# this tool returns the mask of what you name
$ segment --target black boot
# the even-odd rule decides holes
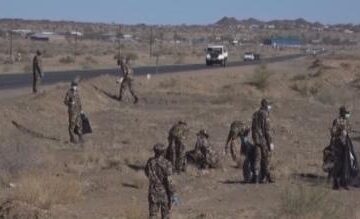
[[[258,177],[255,173],[252,177],[252,178],[250,182],[250,183],[255,184],[259,183],[258,182]]]

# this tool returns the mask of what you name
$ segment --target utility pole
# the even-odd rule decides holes
[[[151,58],[153,54],[153,42],[154,44],[153,40],[154,42],[153,35],[153,27],[151,27],[150,32],[149,47],[149,57]]]
[[[75,38],[74,53],[74,59],[76,59],[77,53],[77,48],[78,34],[78,30],[76,27],[75,32]]]
[[[121,24],[119,24],[118,40],[118,59],[121,59],[121,44],[122,30]]]
[[[10,30],[10,43],[9,56],[9,60],[12,64],[13,60],[13,32],[14,31]]]

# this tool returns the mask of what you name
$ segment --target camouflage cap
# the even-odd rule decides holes
[[[166,151],[166,146],[165,145],[161,143],[158,143],[154,145],[153,149],[155,153],[161,153]]]
[[[79,82],[80,82],[80,78],[78,77],[77,77],[71,81],[71,87],[78,86]]]
[[[351,112],[347,110],[345,106],[341,106],[339,109],[340,116],[341,115],[349,114]]]
[[[265,98],[261,100],[261,107],[266,107],[272,104],[272,102],[270,102],[266,99]]]
[[[209,136],[209,135],[206,129],[204,129],[200,130],[197,134],[199,137],[201,135],[206,137],[207,139]]]
[[[188,125],[187,124],[185,121],[181,120],[180,121],[179,119],[178,124]]]

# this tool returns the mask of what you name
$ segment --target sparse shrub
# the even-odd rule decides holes
[[[309,75],[313,78],[320,77],[323,73],[324,72],[323,68],[319,68],[318,70],[311,74]]]
[[[306,82],[302,83],[294,83],[290,88],[305,97],[312,96],[316,95],[321,87],[321,85],[317,83],[313,85],[312,86],[309,82]]]
[[[345,63],[343,62],[339,65],[346,70],[348,70],[352,67],[351,66],[349,63]]]
[[[216,105],[221,105],[231,103],[235,100],[234,99],[232,95],[222,95],[224,96],[219,96],[215,99],[210,101],[212,105],[213,104]]]
[[[317,68],[322,66],[322,63],[319,59],[315,59],[312,63],[308,68],[308,69],[312,69]]]
[[[99,62],[91,56],[86,56],[85,59],[86,63],[91,64],[96,64]]]
[[[307,187],[302,185],[297,185],[286,188],[281,195],[281,202],[279,211],[276,218],[288,218],[317,219],[342,218],[344,211],[343,213],[342,203],[337,201],[331,197],[328,191],[320,188]]]
[[[70,176],[56,175],[41,173],[35,173],[31,174],[27,174],[21,177],[17,183],[15,188],[11,191],[8,198],[11,200],[15,200],[22,201],[29,204],[34,205],[40,208],[45,209],[50,209],[52,205],[57,204],[67,204],[77,200],[81,197],[81,185],[78,179],[74,177]]]
[[[120,60],[126,57],[127,58],[130,60],[134,61],[138,59],[138,55],[136,53],[130,52],[125,52],[127,53],[118,54],[117,53],[114,57],[115,60],[119,60],[120,58]]]
[[[266,89],[268,87],[269,83],[269,79],[272,75],[272,72],[268,71],[266,65],[261,65],[261,66],[256,68],[254,73],[248,81],[247,84],[253,86],[262,91]]]
[[[291,79],[294,81],[301,81],[306,79],[308,77],[306,75],[302,74],[298,74],[296,75]]]
[[[175,57],[175,62],[173,63],[178,64],[183,64],[185,60],[185,54],[181,53],[177,53]]]
[[[59,59],[59,62],[63,64],[70,64],[75,62],[75,61],[74,57],[70,56],[65,56],[67,57],[63,57]]]

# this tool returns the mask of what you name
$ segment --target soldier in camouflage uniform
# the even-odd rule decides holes
[[[130,66],[128,57],[124,59],[119,61],[120,68],[123,74],[123,80],[121,81],[119,97],[119,101],[122,101],[123,96],[126,88],[128,88],[130,92],[134,99],[134,103],[135,105],[138,101],[138,98],[135,93],[133,89],[133,70]]]
[[[146,165],[145,169],[145,173],[149,180],[149,191],[148,195],[149,209],[149,219],[157,218],[159,210],[161,210],[161,219],[169,219],[172,201],[172,198],[175,197],[175,189],[171,179],[172,171],[172,166],[170,162],[164,158],[166,147],[162,144],[156,144],[154,147],[155,157],[149,159]]]
[[[250,130],[243,122],[239,121],[235,121],[231,123],[231,124],[228,136],[226,141],[225,148],[225,154],[228,154],[229,152],[229,145],[230,147],[230,152],[233,160],[236,161],[237,161],[238,157],[235,147],[236,147],[236,142],[235,144],[236,139],[240,139],[248,134]],[[242,152],[243,155],[245,151],[243,150],[239,150]]]
[[[180,121],[177,123],[170,129],[168,137],[168,141],[169,145],[167,151],[167,159],[172,163],[174,170],[178,173],[187,171],[186,170],[186,154],[185,152],[186,148],[184,142],[185,141],[188,130],[187,123],[184,122],[184,121]]]
[[[209,142],[209,136],[206,130],[202,128],[197,134],[197,141],[195,147],[196,148],[192,151],[188,152],[187,157],[188,157],[198,166],[205,169],[208,168],[216,168],[218,164],[218,159],[217,155],[211,146]]]
[[[247,125],[240,121],[235,121],[231,124],[225,147],[225,153],[228,154],[229,146],[230,143],[230,150],[233,160],[237,162],[241,165],[242,164],[243,175],[245,183],[250,183],[252,180],[252,178],[255,174],[255,146],[249,141],[250,129]],[[236,146],[235,139],[240,139],[241,146],[240,147],[240,154],[235,148],[235,144]],[[246,156],[245,157],[244,161],[238,159],[240,155]]]
[[[75,140],[75,135],[78,135],[79,141],[83,143],[82,132],[82,122],[81,117],[82,107],[80,98],[78,90],[78,84],[76,81],[72,81],[74,82],[71,82],[71,87],[67,92],[64,100],[64,104],[68,107],[69,123],[69,128],[70,142],[75,143],[77,143],[76,138]]]
[[[33,64],[33,93],[37,93],[39,84],[42,77],[43,75],[42,70],[41,66],[42,68],[41,52],[39,51],[37,51],[35,57],[34,55],[32,66]]]
[[[269,114],[271,110],[271,105],[267,100],[263,99],[261,102],[261,106],[259,110],[253,114],[252,123],[252,129],[251,127],[253,141],[255,145],[255,173],[252,182],[255,183],[264,183],[266,179],[268,183],[273,183],[274,181],[270,172],[270,167],[271,153],[274,148],[274,146],[270,132],[270,121]]]
[[[348,140],[349,139],[348,135],[351,130],[350,123],[348,119],[350,116],[350,112],[348,112],[344,106],[340,108],[339,117],[333,121],[331,132],[331,141],[332,149],[334,157],[334,169],[332,170],[333,180],[333,187],[336,191],[341,186],[346,189],[348,189],[348,179],[347,179],[349,172],[350,152]]]

